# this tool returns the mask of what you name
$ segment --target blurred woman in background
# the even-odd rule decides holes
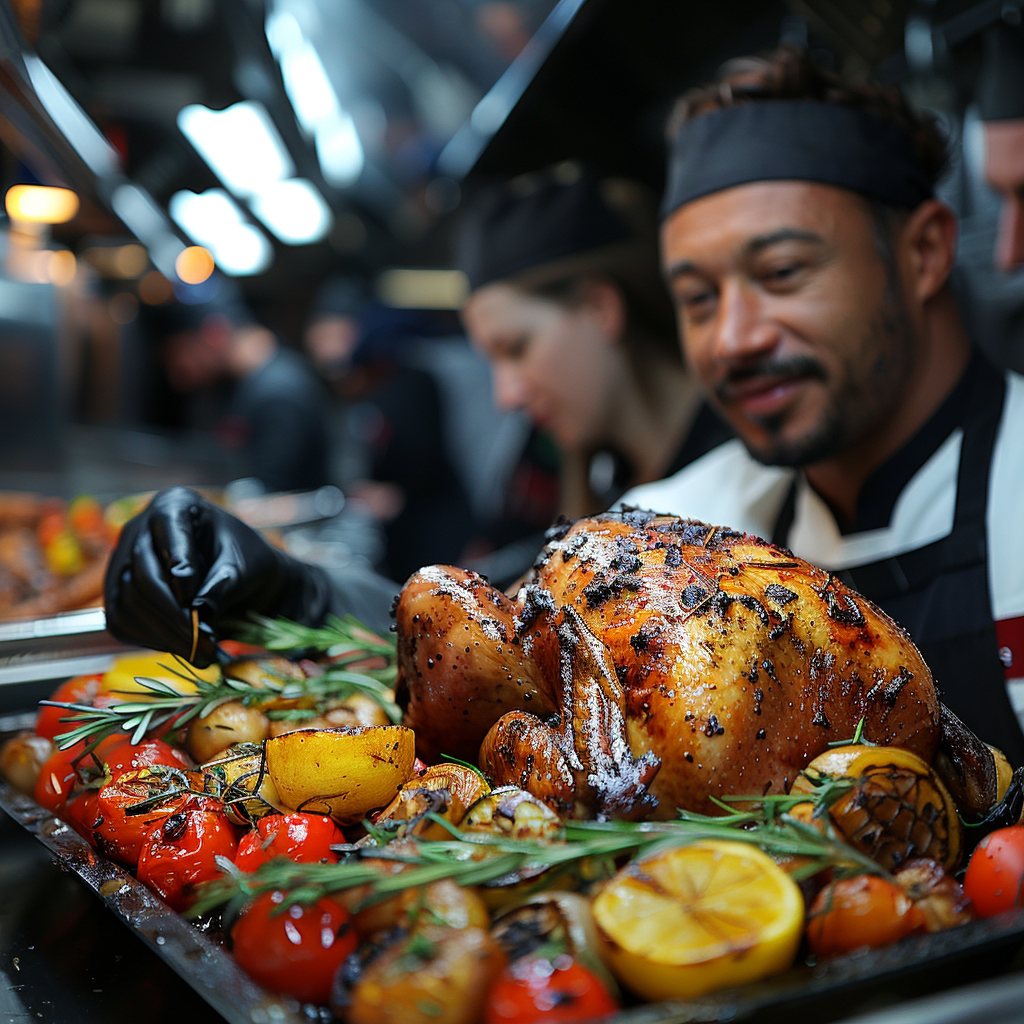
[[[620,180],[601,180],[573,162],[481,189],[466,207],[459,234],[458,263],[468,277],[471,293],[462,314],[472,341],[492,363],[495,399],[500,407],[521,409],[556,441],[563,455],[561,511],[573,518],[608,508],[629,486],[670,475],[728,437],[727,430],[702,402],[699,390],[683,364],[672,312],[658,269],[655,203],[640,185]]]

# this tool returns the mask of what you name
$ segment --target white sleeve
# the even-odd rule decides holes
[[[751,458],[740,441],[735,439],[724,443],[669,478],[630,489],[616,506],[628,505],[702,521],[762,536],[770,536],[793,476],[793,470],[761,465]]]
[[[1004,409],[992,461],[987,512],[987,531],[990,593],[994,619],[999,620],[1024,616],[1024,530],[1020,529],[1024,506],[1024,377],[1014,373],[1008,373]]]

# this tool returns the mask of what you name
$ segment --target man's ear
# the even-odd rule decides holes
[[[953,268],[958,230],[957,218],[948,205],[936,199],[929,199],[922,203],[909,215],[900,232],[905,261],[906,285],[917,300],[923,304],[935,296],[945,285]]]
[[[604,279],[597,279],[587,282],[583,302],[595,314],[608,341],[613,344],[618,344],[625,334],[627,319],[627,311],[625,298],[620,288],[611,281]]]

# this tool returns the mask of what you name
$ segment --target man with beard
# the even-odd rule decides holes
[[[950,707],[1018,764],[1024,762],[1024,740],[1015,713],[1024,716],[1024,537],[1019,528],[1019,502],[1024,494],[1024,378],[998,371],[972,346],[948,285],[958,231],[955,216],[932,192],[945,168],[945,144],[930,119],[913,111],[897,92],[826,74],[795,50],[782,49],[767,59],[744,59],[727,65],[718,81],[683,98],[672,119],[669,181],[662,209],[663,267],[675,300],[684,351],[717,408],[738,435],[673,477],[626,493],[622,503],[674,513],[757,533],[832,571],[877,603],[908,629],[922,650]]]

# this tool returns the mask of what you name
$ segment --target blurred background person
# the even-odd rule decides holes
[[[228,293],[217,301],[190,306],[181,304],[162,308],[154,318],[168,385],[190,408],[184,426],[215,429],[223,442],[243,452],[248,470],[267,491],[313,490],[328,483],[329,440],[324,389],[302,355],[284,346],[271,330],[260,323],[242,302]]]
[[[985,56],[976,92],[977,111],[983,126],[985,180],[998,193],[1001,203],[997,240],[993,256],[999,269],[1008,272],[1024,266],[1024,27],[1001,24],[990,28],[985,36]]]
[[[491,361],[496,404],[507,409],[520,409],[556,442],[561,454],[560,511],[573,518],[605,509],[630,486],[670,475],[730,435],[719,419],[702,402],[699,388],[683,364],[671,308],[658,268],[654,199],[641,186],[622,180],[602,180],[579,164],[572,162],[482,189],[464,213],[458,243],[458,263],[467,276],[471,291],[462,316],[474,344]]]

